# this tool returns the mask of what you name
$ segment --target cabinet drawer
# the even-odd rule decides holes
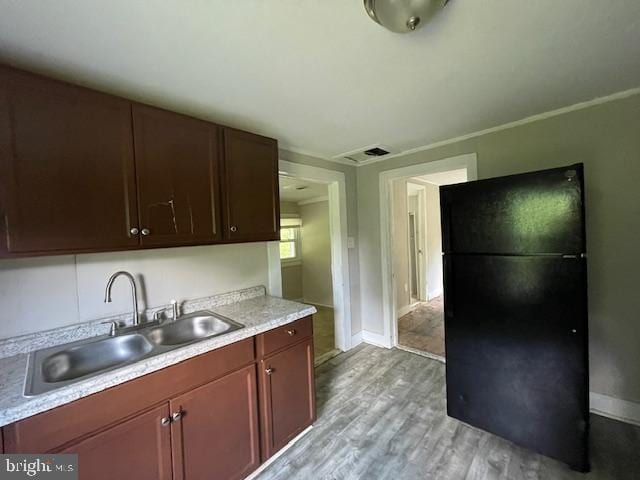
[[[295,343],[307,337],[312,337],[313,333],[312,315],[304,318],[257,336],[257,349],[259,357],[263,357]]]
[[[221,377],[254,361],[254,341],[252,337],[189,359],[174,365],[83,398],[73,402],[22,420],[4,427],[4,448],[7,453],[41,453],[50,451],[88,434],[99,431],[125,418],[186,391]]]

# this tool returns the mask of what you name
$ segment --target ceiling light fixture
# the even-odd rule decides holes
[[[405,33],[412,32],[425,23],[447,4],[449,0],[364,0],[365,9],[370,17],[377,23],[393,32],[400,33]]]

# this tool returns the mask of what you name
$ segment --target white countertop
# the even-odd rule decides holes
[[[0,359],[0,426],[6,425],[114,386],[175,364],[190,358],[256,335],[315,313],[315,307],[270,296],[262,295],[224,305],[208,306],[205,301],[198,304],[199,309],[207,309],[224,316],[244,325],[246,327],[227,334],[198,342],[100,374],[34,397],[27,397],[23,395],[27,366],[28,353],[23,353]],[[40,343],[33,349],[42,348]],[[42,333],[37,338],[42,339]]]

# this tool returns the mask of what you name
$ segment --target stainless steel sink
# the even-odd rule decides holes
[[[185,345],[217,336],[243,328],[243,325],[209,311],[201,311],[185,315],[172,322],[162,322],[156,321],[124,329],[121,333],[114,336],[105,335],[86,339],[33,352],[29,355],[24,396],[34,396],[118,368],[125,365],[173,350]]]
[[[42,361],[42,379],[48,383],[70,380],[142,358],[152,350],[153,346],[145,336],[138,334],[130,334],[104,339],[69,348],[50,355]]]
[[[198,312],[193,314],[183,316],[174,322],[164,324],[156,328],[151,329],[147,334],[148,337],[153,343],[161,345],[178,345],[192,342],[197,340],[219,335],[242,328],[242,326],[228,319],[223,318],[207,312]]]

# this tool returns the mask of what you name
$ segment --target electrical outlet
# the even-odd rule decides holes
[[[408,292],[408,285],[406,282],[404,285],[404,291],[407,292]]]
[[[353,237],[348,237],[347,245],[348,249],[352,249],[355,248],[355,238]]]

